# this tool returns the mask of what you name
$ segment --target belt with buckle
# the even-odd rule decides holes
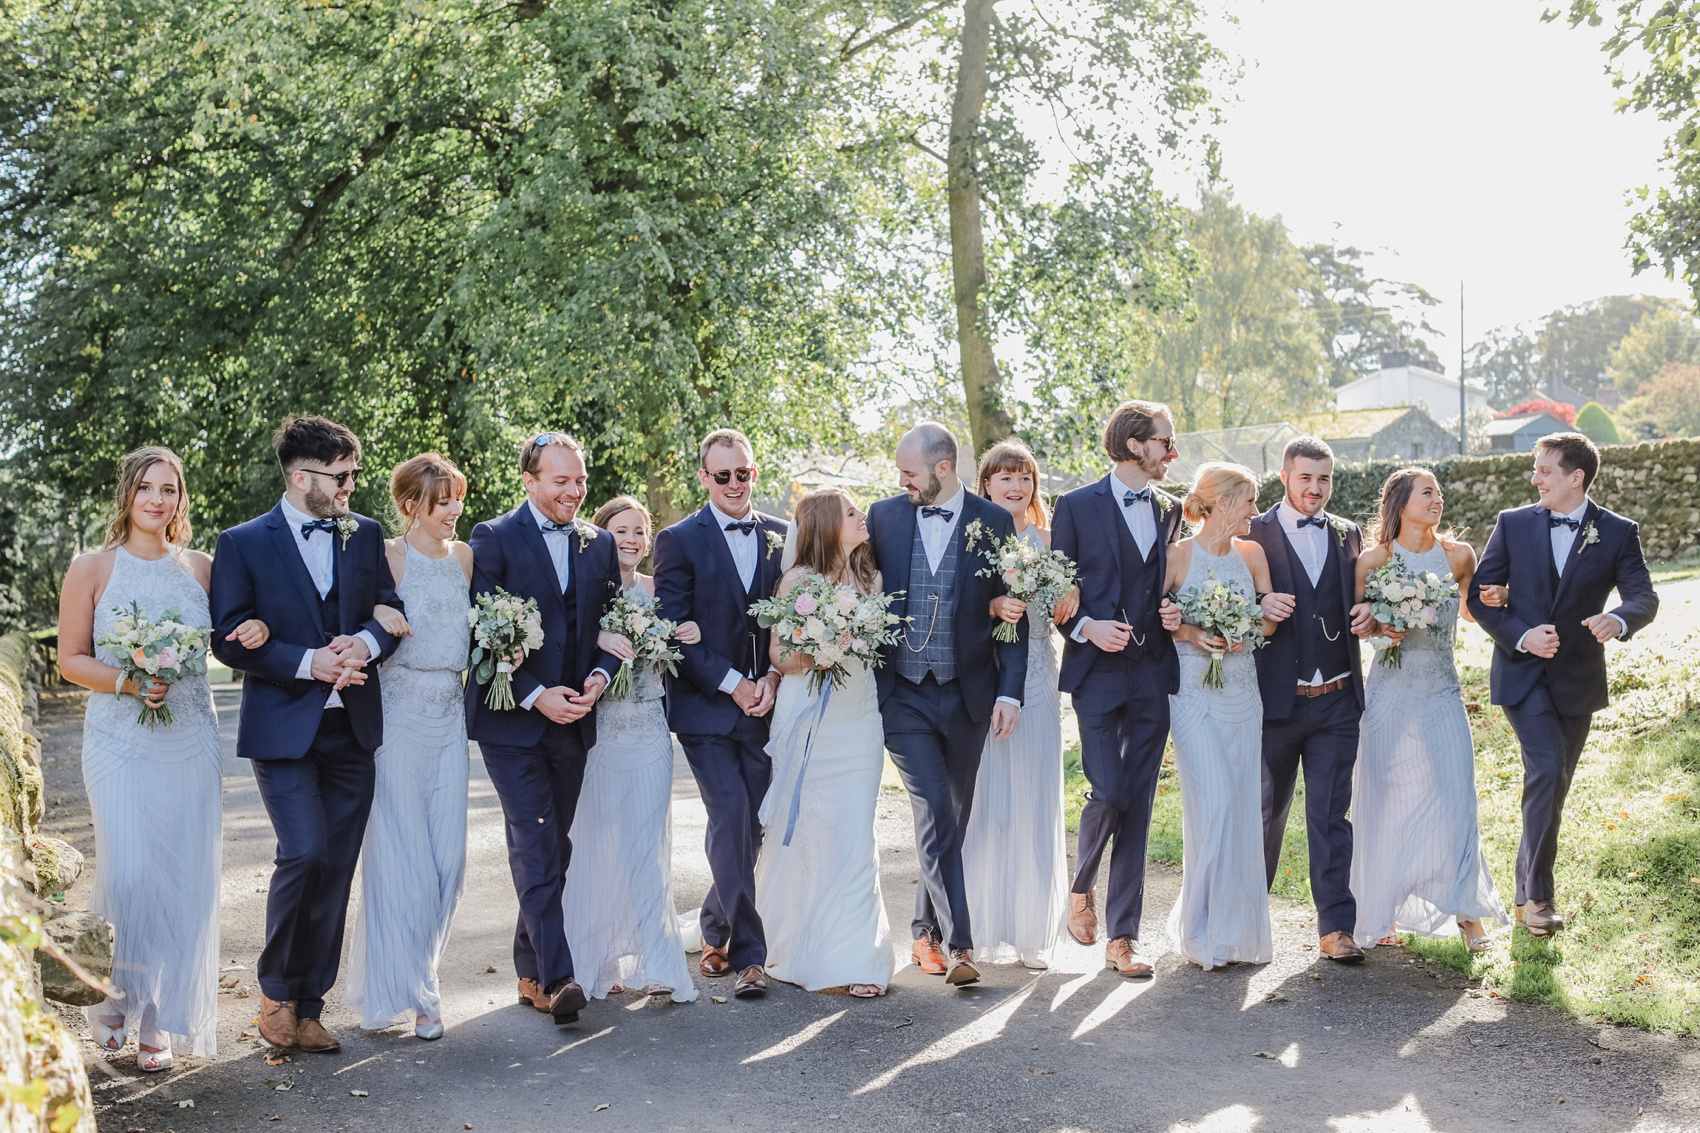
[[[1297,696],[1307,698],[1319,697],[1346,688],[1349,683],[1349,678],[1340,678],[1317,685],[1313,685],[1301,683],[1297,685]]]

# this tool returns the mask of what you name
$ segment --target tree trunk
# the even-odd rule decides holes
[[[978,141],[982,114],[989,87],[989,50],[994,0],[964,0],[961,53],[948,148],[948,199],[954,292],[961,372],[974,452],[978,456],[990,444],[1013,434],[1013,425],[1003,403],[1001,377],[987,336],[982,298],[986,285],[980,182],[977,169]]]

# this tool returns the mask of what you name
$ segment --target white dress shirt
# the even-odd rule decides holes
[[[314,530],[303,536],[301,524],[318,522],[318,517],[307,514],[294,507],[286,497],[281,501],[281,508],[303,562],[321,598],[328,594],[334,582],[334,541],[340,538],[339,532]],[[312,661],[315,649],[307,648],[295,674],[297,679],[312,680]],[[375,637],[368,631],[363,630],[355,635],[367,645],[369,659],[376,659],[380,651]],[[333,690],[325,704],[326,709],[344,706],[339,692]],[[326,629],[334,631],[336,627],[330,626]]]
[[[1561,578],[1574,546],[1575,541],[1581,534],[1582,523],[1587,511],[1589,501],[1585,498],[1575,510],[1560,517],[1575,520],[1579,526],[1573,528],[1568,524],[1558,524],[1550,526],[1549,536],[1555,569]],[[1627,624],[1621,616],[1607,611],[1608,615],[1620,624],[1620,636],[1627,633]],[[1516,646],[1517,652],[1526,652],[1523,641],[1527,634],[1527,630]],[[1556,517],[1561,513],[1551,512]]]
[[[1124,503],[1127,494],[1136,490],[1126,484],[1112,471],[1103,481],[1115,503],[1119,506],[1123,519],[1143,558],[1149,557],[1151,549],[1158,536],[1156,520],[1151,505],[1137,501],[1132,504]],[[1085,643],[1084,628],[1092,619],[1081,615],[1069,636],[1078,643]],[[1153,493],[1157,490],[1154,484],[1148,482],[1144,489]]]
[[[725,513],[710,502],[709,507],[713,523],[722,533],[745,592],[749,592],[754,583],[761,547],[759,528],[753,528],[746,533],[738,529],[726,530],[728,524],[753,521],[756,517],[753,507],[741,521]],[[718,687],[721,692],[733,694],[747,675],[734,666],[729,668]],[[756,659],[752,656],[752,667]]]
[[[965,488],[959,483],[956,493],[949,500],[937,502],[934,506],[942,507],[951,513],[948,519],[941,515],[923,515],[924,508],[917,508],[918,529],[930,570],[936,574],[962,516]]]
[[[1322,527],[1311,524],[1300,527],[1300,521],[1307,517],[1284,499],[1278,506],[1277,515],[1287,539],[1300,559],[1313,588],[1319,584],[1328,554],[1328,540],[1332,532],[1323,513],[1317,517],[1325,519]],[[1310,687],[1349,677],[1349,672],[1343,672],[1326,679],[1318,668],[1310,678],[1299,682]],[[1349,626],[1334,628],[1334,632],[1349,632]],[[1320,628],[1326,631],[1326,622]]]
[[[572,523],[564,529],[546,530],[543,525],[552,522],[528,499],[526,506],[532,519],[542,534],[556,575],[560,593],[564,594],[571,579],[572,539],[574,533]],[[540,686],[520,702],[519,708],[530,710],[545,688]],[[602,673],[606,681],[608,674],[599,666],[592,673]]]

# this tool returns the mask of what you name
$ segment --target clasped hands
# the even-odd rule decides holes
[[[1532,627],[1519,642],[1525,652],[1544,659],[1551,659],[1558,651],[1560,640],[1555,624],[1545,623]],[[1580,624],[1592,634],[1597,642],[1603,644],[1622,636],[1623,627],[1616,617],[1604,612],[1582,620]],[[1509,587],[1500,585],[1480,585],[1477,591],[1484,605],[1494,608],[1507,606],[1509,599]]]

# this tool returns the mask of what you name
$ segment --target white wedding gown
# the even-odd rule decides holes
[[[765,834],[756,869],[756,903],[767,935],[769,976],[813,991],[864,983],[886,988],[894,971],[891,932],[881,892],[874,822],[884,758],[883,732],[872,671],[857,667],[844,687],[831,690],[822,710],[821,698],[809,695],[807,674],[788,675],[782,680],[773,714],[772,784],[760,810]]]

